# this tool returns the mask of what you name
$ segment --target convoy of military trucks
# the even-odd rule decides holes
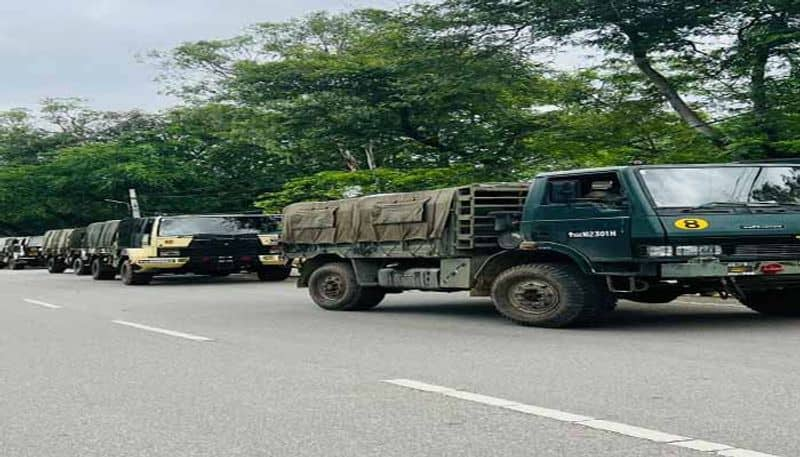
[[[93,223],[87,227],[48,231],[39,243],[34,239],[1,239],[2,263],[12,268],[44,264],[52,274],[70,269],[102,281],[119,277],[125,285],[148,284],[155,275],[189,273],[219,276],[252,271],[263,281],[280,281],[289,278],[293,265],[299,268],[298,286],[308,288],[311,300],[326,310],[349,311],[372,309],[388,295],[410,290],[450,292],[469,291],[472,296],[489,296],[499,312],[520,325],[563,327],[595,323],[614,309],[619,298],[645,303],[667,303],[684,294],[714,294],[724,298],[732,297],[759,313],[783,316],[800,316],[800,305],[793,297],[800,289],[800,162],[711,165],[637,165],[545,173],[526,183],[490,183],[427,191],[368,196],[332,201],[296,203],[287,207],[282,216],[241,214],[166,216],[135,218]]]

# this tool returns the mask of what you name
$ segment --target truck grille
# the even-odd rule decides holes
[[[738,256],[800,256],[800,244],[743,244],[734,246],[734,254]]]

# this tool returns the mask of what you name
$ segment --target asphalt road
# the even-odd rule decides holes
[[[293,282],[261,283],[250,278],[169,278],[141,287],[39,271],[0,271],[0,457],[171,456],[698,456],[715,454],[599,429],[590,422],[569,422],[508,409],[493,399],[454,398],[453,390],[427,392],[384,382],[402,378],[717,443],[740,449],[719,455],[756,456],[756,451],[781,456],[800,456],[800,375],[800,321],[763,317],[733,303],[685,297],[670,305],[641,305],[623,302],[609,322],[598,328],[555,330],[517,327],[498,316],[486,299],[471,299],[462,294],[410,293],[391,296],[374,311],[354,313],[327,312],[317,308]]]

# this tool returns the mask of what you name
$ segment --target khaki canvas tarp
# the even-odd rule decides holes
[[[86,230],[86,245],[90,248],[112,248],[116,242],[118,227],[120,222],[118,219],[109,221],[93,223],[88,226]]]
[[[284,209],[284,241],[291,243],[317,243],[324,244],[435,239],[442,237],[457,189],[451,188],[439,190],[368,196],[350,199],[322,202],[304,202],[291,205]]]
[[[63,250],[69,247],[70,237],[75,230],[76,229],[62,229],[56,230],[47,231],[44,236],[42,249],[47,252],[55,252]]]

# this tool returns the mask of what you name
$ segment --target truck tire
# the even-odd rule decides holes
[[[309,277],[309,293],[313,301],[323,309],[335,311],[353,311],[370,309],[378,305],[386,293],[380,288],[366,288],[359,285],[351,265],[337,262],[323,265],[315,270]]]
[[[150,283],[152,279],[152,275],[148,274],[140,273],[136,273],[128,260],[125,260],[120,268],[120,276],[123,284],[128,285],[146,285]]]
[[[575,266],[567,264],[528,264],[514,267],[503,272],[494,281],[491,292],[491,296],[497,310],[506,317],[520,325],[558,328],[574,325],[595,323],[614,308],[616,299],[598,279],[587,275]]]
[[[49,273],[54,274],[59,274],[63,273],[66,267],[63,263],[58,261],[54,258],[50,258],[47,262],[47,268]]]
[[[72,266],[74,274],[79,276],[88,275],[91,271],[90,267],[87,267],[82,259],[75,259]]]
[[[747,292],[745,300],[740,300],[742,304],[753,310],[762,314],[775,316],[790,317],[800,317],[800,303],[797,297],[800,288],[789,288],[780,290],[755,291]]]
[[[283,281],[287,279],[291,274],[291,267],[271,266],[273,267],[265,267],[257,271],[257,275],[260,281],[274,282]]]
[[[102,264],[101,260],[99,258],[92,260],[91,267],[91,274],[94,280],[112,280],[115,276],[115,272],[111,269]]]

